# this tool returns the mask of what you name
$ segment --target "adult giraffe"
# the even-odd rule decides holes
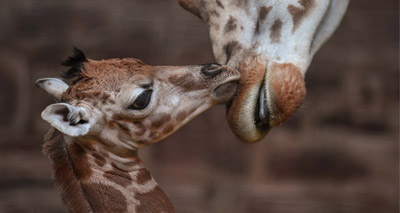
[[[304,77],[314,55],[321,46],[332,34],[339,24],[346,10],[349,0],[215,0],[179,0],[181,6],[198,16],[208,25],[214,54],[218,63],[225,64],[241,71],[241,80],[237,94],[227,109],[227,120],[234,133],[242,140],[246,142],[255,142],[263,138],[272,127],[279,125],[292,115],[302,103],[306,93]]]

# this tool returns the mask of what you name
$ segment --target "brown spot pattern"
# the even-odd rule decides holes
[[[281,20],[279,19],[277,19],[273,24],[270,29],[270,38],[272,43],[276,43],[280,42],[281,34],[282,24],[283,24]]]
[[[101,167],[103,167],[105,165],[106,161],[106,159],[101,155],[95,152],[96,153],[92,153],[92,156],[96,159],[94,160],[97,165]]]
[[[149,135],[149,138],[153,139],[157,137],[158,137],[159,133],[158,135],[158,132],[154,131],[151,131]]]
[[[132,180],[128,173],[119,169],[118,169],[114,166],[113,165],[113,169],[105,172],[103,175],[104,177],[110,181],[122,186],[123,187],[125,187],[131,184],[132,182]]]
[[[151,122],[152,127],[158,128],[162,126],[165,123],[171,120],[171,116],[170,115],[165,113],[162,113],[154,116],[157,118],[155,120]]]
[[[293,26],[292,33],[294,33],[297,29],[306,16],[308,15],[310,10],[313,8],[315,3],[314,0],[299,0],[299,4],[304,8],[295,7],[294,5],[289,5],[287,9],[292,16],[293,22]]]
[[[188,73],[184,75],[183,76],[173,75],[168,78],[168,81],[174,85],[175,86],[183,88],[184,91],[188,91],[193,90],[195,89],[198,83],[196,85],[196,80],[194,76],[190,73]]]
[[[140,168],[142,169],[139,169],[137,174],[136,177],[136,182],[140,185],[144,184],[152,179],[152,177],[149,171],[145,168]]]
[[[135,132],[134,132],[136,136],[140,136],[144,135],[144,134],[146,131],[146,129],[144,125],[140,122],[134,122],[135,128],[136,126]]]
[[[139,193],[135,194],[135,199],[139,200],[141,204],[136,206],[136,212],[162,212],[171,213],[175,212],[174,208],[172,204],[161,188],[157,185],[152,191],[145,193]]]
[[[224,7],[222,3],[218,0],[216,0],[217,5],[223,9],[224,9]]]
[[[262,6],[259,11],[258,17],[255,27],[254,33],[257,34],[260,32],[260,27],[261,23],[265,20],[268,14],[272,8],[272,6],[268,7]]]
[[[237,20],[231,16],[230,17],[224,28],[224,32],[225,34],[235,30],[237,27]]]
[[[125,124],[120,122],[117,122],[117,125],[121,131],[125,134],[130,136],[131,135],[129,127]]]
[[[112,187],[100,184],[82,184],[82,188],[85,193],[90,206],[93,212],[126,212],[128,207],[126,199],[124,195],[118,190]]]
[[[163,131],[164,134],[170,133],[172,130],[173,132],[174,126],[175,125],[170,124],[164,128]]]
[[[182,111],[178,113],[176,117],[176,121],[181,122],[179,121],[183,121],[187,116],[187,113],[184,111]]]

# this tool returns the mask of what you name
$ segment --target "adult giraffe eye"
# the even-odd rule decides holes
[[[135,110],[141,110],[145,108],[149,103],[151,99],[151,97],[153,90],[144,90],[144,91],[140,93],[133,103],[128,107],[128,109]]]

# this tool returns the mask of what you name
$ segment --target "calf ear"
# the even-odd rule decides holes
[[[64,92],[68,89],[68,85],[61,80],[56,78],[44,78],[37,80],[35,83],[36,86],[44,90],[58,101],[60,101],[61,98]]]
[[[87,134],[94,123],[93,119],[89,118],[87,110],[81,107],[72,106],[72,105],[64,103],[58,103],[50,105],[42,112],[41,117],[51,125],[57,129],[65,134],[73,137],[82,136]]]

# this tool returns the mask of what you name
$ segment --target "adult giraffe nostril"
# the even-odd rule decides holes
[[[223,70],[224,69],[222,65],[216,63],[212,63],[210,64],[206,64],[202,66],[201,71],[202,75],[207,79],[212,78],[220,74]]]

